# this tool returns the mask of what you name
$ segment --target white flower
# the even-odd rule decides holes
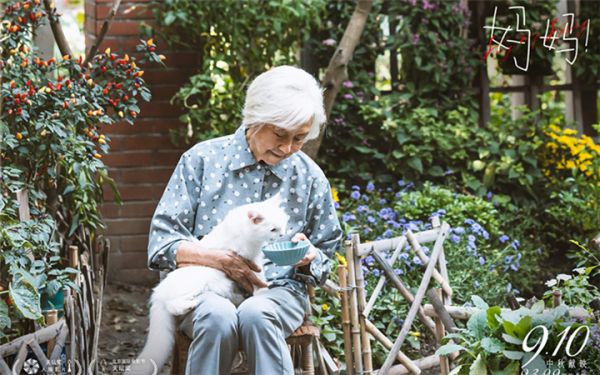
[[[545,284],[546,286],[551,287],[555,286],[557,284],[557,280],[555,279],[550,279],[552,280],[548,280]]]
[[[586,272],[586,268],[584,267],[579,267],[581,268],[577,268],[572,271],[579,273],[577,274],[584,274]]]
[[[571,279],[572,277],[570,275],[564,274],[560,274],[556,276],[557,280],[559,280],[566,281]]]

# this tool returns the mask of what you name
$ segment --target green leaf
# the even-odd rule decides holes
[[[480,311],[472,316],[467,323],[467,327],[474,337],[480,339],[485,336],[487,325],[487,321],[486,312]]]
[[[42,317],[40,303],[40,297],[38,291],[33,285],[22,278],[20,278],[9,285],[9,293],[11,298],[14,302],[15,307],[25,318],[35,320]]]
[[[464,365],[460,365],[456,367],[448,374],[451,375],[458,375],[463,366]]]
[[[547,369],[544,358],[540,355],[535,357],[532,361],[522,368],[526,373],[532,374],[537,373],[541,374]],[[524,364],[530,361],[530,360],[536,353],[525,353],[523,357],[522,363]]]
[[[438,350],[434,353],[437,355],[449,355],[455,352],[463,350],[467,350],[462,346],[454,343],[449,343],[444,345],[437,349]]]
[[[481,310],[487,310],[489,307],[489,305],[480,297],[476,295],[472,295],[471,298],[472,301],[477,308]]]
[[[541,300],[532,305],[531,310],[533,314],[538,314],[542,313],[545,307],[545,304],[543,300]]]
[[[527,334],[530,330],[532,325],[532,317],[528,315],[523,317],[515,327],[516,338],[517,337],[523,339]]]
[[[487,375],[487,371],[485,359],[480,355],[479,353],[476,359],[472,364],[469,369],[469,375]]]
[[[508,366],[503,369],[499,371],[495,371],[491,374],[493,375],[518,375],[520,372],[520,363],[518,362],[511,362]]]
[[[520,339],[511,335],[504,333],[503,332],[502,337],[507,343],[518,345],[522,345],[523,341],[523,340]]]
[[[505,350],[501,353],[503,353],[503,355],[509,359],[514,360],[518,360],[522,359],[525,353],[520,351],[513,351]]]
[[[489,353],[493,353],[492,354],[501,352],[505,349],[504,345],[501,341],[496,338],[492,337],[486,337],[481,340],[481,347]]]
[[[500,322],[498,318],[501,314],[501,308],[498,306],[495,306],[488,308],[486,312],[487,322],[488,320],[488,326],[495,330],[496,328],[500,326]]]
[[[423,173],[423,167],[421,159],[418,157],[412,157],[408,159],[407,164],[412,168],[416,170],[420,173]]]
[[[11,328],[11,320],[9,314],[8,306],[4,300],[4,299],[0,298],[0,331],[7,327]]]

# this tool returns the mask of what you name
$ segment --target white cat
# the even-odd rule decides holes
[[[189,266],[174,270],[154,288],[151,298],[150,321],[147,343],[129,373],[142,374],[158,373],[171,354],[176,326],[176,317],[183,315],[195,308],[202,293],[210,291],[229,299],[237,306],[245,299],[240,288],[222,272],[213,268],[201,266]],[[280,206],[282,198],[278,195],[262,202],[248,204],[232,209],[216,227],[199,241],[198,246],[207,249],[230,249],[261,266],[263,258],[261,247],[284,233],[289,217]],[[259,277],[265,281],[264,272],[260,272]]]

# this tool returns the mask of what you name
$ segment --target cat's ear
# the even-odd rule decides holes
[[[261,223],[264,219],[264,217],[259,213],[253,210],[249,210],[247,213],[248,217],[253,223],[253,224],[257,224]]]

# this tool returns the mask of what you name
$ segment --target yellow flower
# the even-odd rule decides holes
[[[331,193],[332,197],[335,202],[339,202],[339,198],[338,191],[333,187],[331,187]]]
[[[419,337],[421,336],[421,333],[417,331],[410,331],[409,334],[410,335],[418,338]]]
[[[323,312],[327,312],[329,309],[329,307],[325,302],[322,306],[322,310]]]
[[[347,266],[347,263],[345,257],[340,254],[337,252],[336,251],[336,256],[340,265],[345,266]]]

